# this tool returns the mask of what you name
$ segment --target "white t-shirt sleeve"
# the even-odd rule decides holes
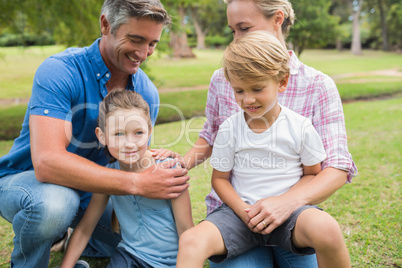
[[[326,159],[326,153],[323,144],[319,135],[309,119],[304,121],[302,129],[302,141],[300,155],[302,164],[306,166],[311,166],[320,163]]]
[[[210,159],[210,163],[213,168],[219,171],[224,172],[228,172],[232,170],[234,166],[235,156],[235,143],[233,125],[229,119],[222,123],[220,127],[213,146],[213,151]]]

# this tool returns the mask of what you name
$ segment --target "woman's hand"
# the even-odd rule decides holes
[[[183,157],[178,153],[167,149],[162,148],[160,149],[151,149],[152,155],[155,159],[159,160],[163,160],[170,157],[177,161],[182,167],[187,169],[187,165]]]

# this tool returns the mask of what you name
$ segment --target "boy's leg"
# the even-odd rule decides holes
[[[0,179],[0,214],[3,218],[12,223],[15,235],[14,240],[14,248],[11,257],[11,267],[47,267],[49,261],[50,249],[53,243],[62,237],[73,220],[77,212],[80,200],[79,194],[75,190],[65,187],[52,184],[39,182],[35,177],[34,171],[26,171],[18,174],[6,176]]]
[[[181,235],[179,242],[179,250],[177,258],[177,268],[184,267],[202,267],[205,260],[209,257],[213,255],[225,255],[227,252],[220,232],[218,228],[212,223],[208,221],[203,221],[194,227],[187,230]]]
[[[341,230],[337,221],[326,212],[316,209],[307,209],[300,213],[297,219],[295,227],[292,233],[292,240],[295,246],[299,248],[310,247],[314,248],[316,252],[319,267],[344,267],[346,268],[351,266],[350,261],[349,254],[345,244]]]

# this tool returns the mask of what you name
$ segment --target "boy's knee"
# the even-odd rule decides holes
[[[309,225],[310,225],[308,233],[309,238],[312,242],[315,248],[320,247],[330,248],[338,245],[338,243],[343,241],[342,233],[339,225],[337,221],[331,216],[327,212],[320,211],[320,213],[317,213],[315,217],[311,218]]]
[[[186,252],[185,251],[189,252],[193,252],[201,249],[202,245],[203,244],[199,243],[200,239],[198,239],[197,235],[194,233],[192,229],[188,229],[180,236],[179,243],[179,247],[180,251]]]

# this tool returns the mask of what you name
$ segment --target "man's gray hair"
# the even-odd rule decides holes
[[[114,34],[117,29],[123,24],[127,23],[129,19],[134,18],[139,19],[146,18],[165,25],[169,25],[171,21],[170,17],[159,0],[105,0],[103,6],[101,10],[101,15],[105,15],[108,22],[109,22],[111,29],[111,33]]]

